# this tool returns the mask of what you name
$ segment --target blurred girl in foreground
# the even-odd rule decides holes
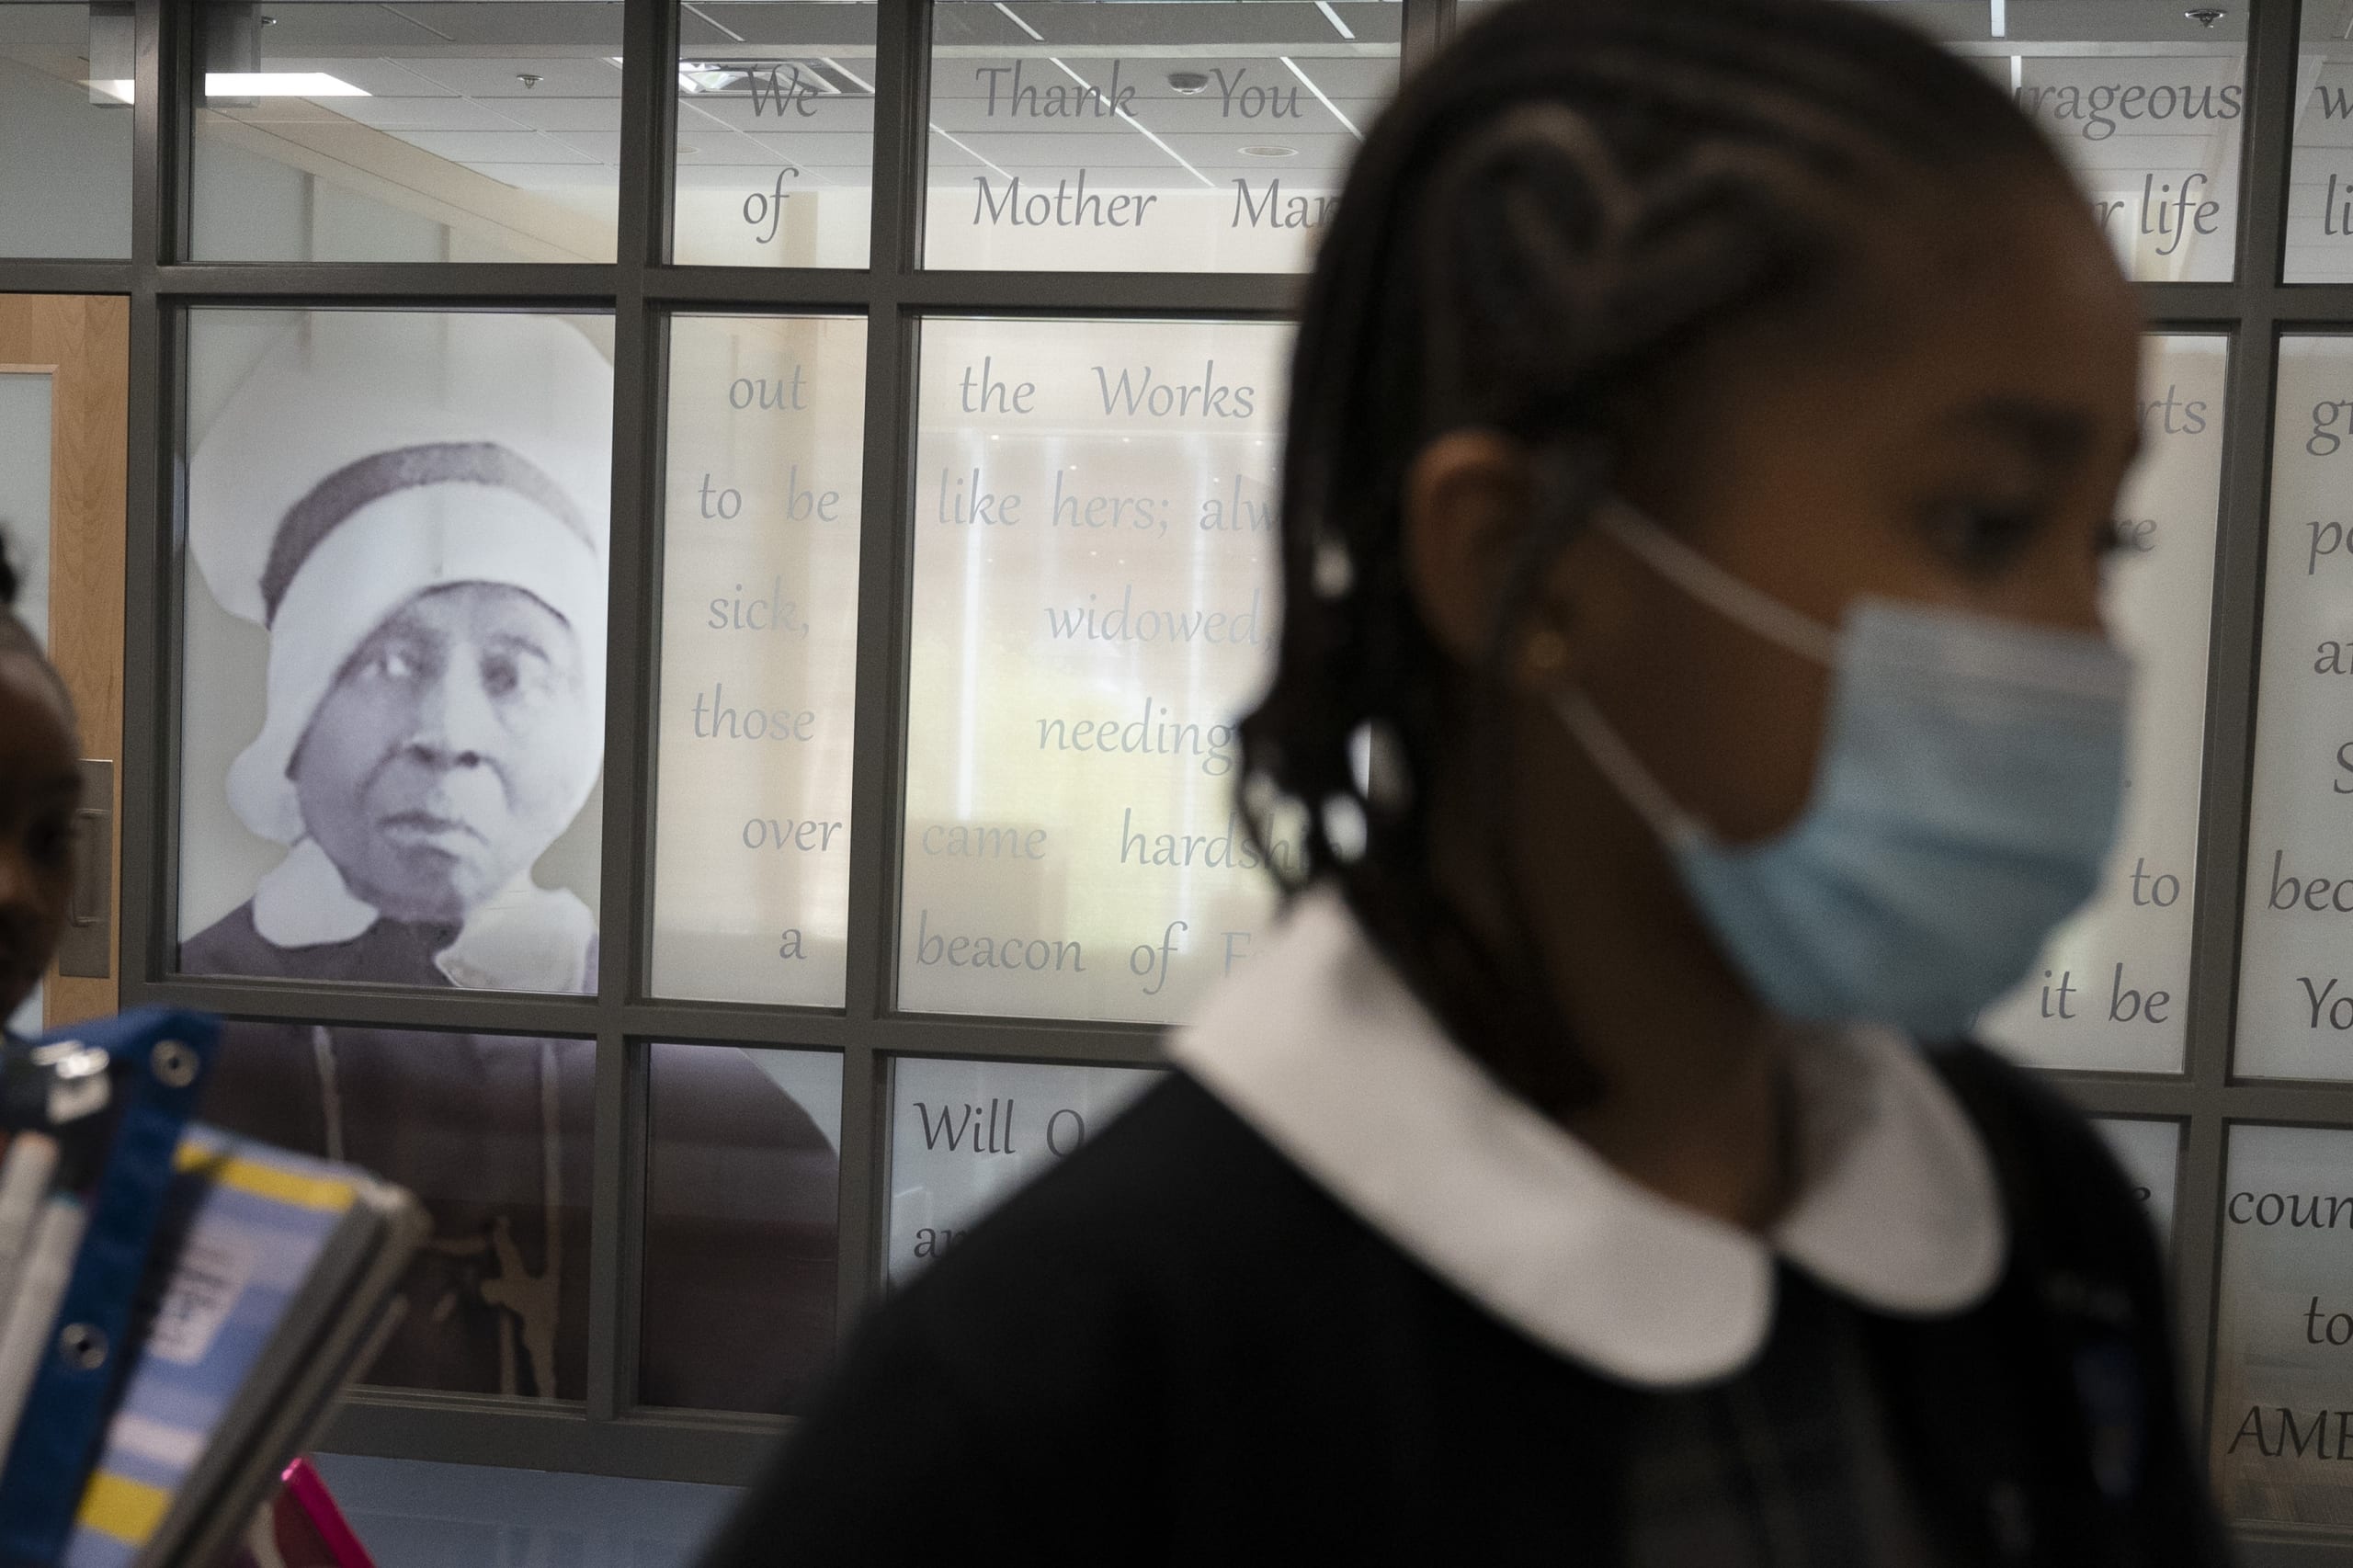
[[[2093,888],[2118,812],[2128,674],[2097,610],[2112,505],[2136,447],[2136,301],[2061,164],[1995,85],[1870,7],[1822,0],[1513,0],[1407,85],[1363,148],[1318,259],[1298,338],[1285,467],[1284,635],[1269,693],[1246,723],[1245,801],[1263,834],[1303,833],[1310,854],[1279,939],[1172,1040],[1173,1077],[877,1314],[716,1555],[722,1563],[927,1563],[976,1548],[1031,1562],[1768,1564],[2190,1563],[2220,1561],[2218,1536],[2186,1448],[2156,1250],[2128,1187],[2082,1119],[1961,1034]]]

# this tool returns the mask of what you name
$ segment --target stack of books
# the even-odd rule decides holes
[[[192,1122],[219,1029],[201,1015],[153,1008],[0,1051],[0,1568],[216,1568],[236,1561],[274,1494],[305,1471],[288,1468],[392,1327],[394,1281],[426,1235],[425,1216],[411,1196],[357,1169],[235,1139]]]

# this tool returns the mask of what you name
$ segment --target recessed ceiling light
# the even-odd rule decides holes
[[[363,89],[324,73],[208,73],[205,78],[205,95],[218,98],[290,97],[316,98],[372,96]],[[93,79],[83,84],[126,105],[134,102],[134,82],[131,78]]]
[[[1238,149],[1243,154],[1261,158],[1286,158],[1297,155],[1297,148],[1275,145],[1249,145]]]
[[[319,73],[210,73],[206,78],[206,94],[214,97],[288,97],[306,98],[369,96],[366,91],[329,74]]]

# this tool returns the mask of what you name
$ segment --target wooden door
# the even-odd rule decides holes
[[[86,802],[85,844],[105,858],[105,865],[88,864],[74,912],[87,948],[97,947],[97,961],[70,965],[85,972],[62,975],[54,964],[43,983],[44,1019],[50,1027],[111,1013],[117,1008],[119,949],[119,768],[123,690],[129,301],[121,296],[0,295],[0,378],[45,378],[47,387],[14,380],[11,420],[0,426],[0,443],[9,443],[17,467],[37,471],[40,415],[45,401],[47,433],[46,517],[0,517],[17,540],[46,557],[45,640],[78,710],[85,757],[105,763],[112,779],[108,798]],[[43,486],[28,483],[21,493],[37,495]]]

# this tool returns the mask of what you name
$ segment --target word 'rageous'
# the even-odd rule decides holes
[[[2193,125],[2236,121],[2243,113],[2243,88],[2237,84],[2191,85],[2108,83],[2087,85],[2018,85],[2012,93],[2018,108],[2028,116],[2054,122],[2090,141],[2106,141],[2124,126],[2152,122]]]

